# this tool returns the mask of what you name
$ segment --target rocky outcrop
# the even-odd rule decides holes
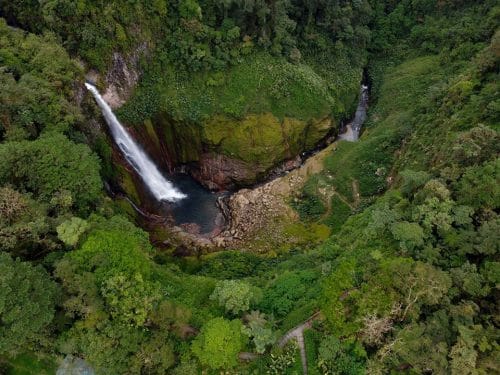
[[[273,226],[280,218],[288,222],[292,222],[298,219],[297,213],[292,209],[288,203],[295,193],[299,192],[303,187],[309,176],[322,171],[324,158],[338,146],[334,143],[307,159],[303,165],[287,174],[266,183],[253,189],[242,189],[231,196],[226,203],[229,216],[229,225],[224,231],[212,239],[213,244],[218,247],[239,246],[255,238],[256,233],[263,230],[273,232]],[[283,235],[277,231],[275,235]]]
[[[132,53],[126,56],[118,52],[114,52],[112,58],[112,65],[105,77],[105,81],[107,89],[103,95],[104,100],[109,104],[112,109],[116,109],[123,105],[130,96],[134,87],[135,87],[139,80],[141,72],[140,71],[139,64],[140,58],[147,53],[147,46],[144,42],[136,48]]]
[[[255,182],[260,174],[266,172],[262,168],[254,167],[243,161],[212,152],[213,153],[203,153],[195,167],[190,170],[194,178],[210,189],[215,190],[221,190],[234,187],[240,185],[249,185]]]
[[[122,106],[130,97],[141,76],[140,63],[141,58],[148,55],[149,49],[147,43],[143,43],[138,46],[130,53],[126,55],[119,52],[113,52],[111,66],[106,73],[104,77],[98,72],[94,70],[90,70],[85,76],[86,80],[91,82],[96,85],[103,85],[106,89],[103,95],[104,100],[109,104],[112,109],[116,109]],[[82,84],[79,88],[80,93],[86,92]]]

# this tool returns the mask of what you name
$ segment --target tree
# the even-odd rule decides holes
[[[364,374],[365,373],[364,364],[366,357],[366,353],[360,344],[351,340],[341,341],[336,337],[331,335],[325,337],[321,342],[318,352],[318,366],[323,374],[359,375]]]
[[[143,326],[155,303],[160,299],[161,295],[158,284],[151,283],[144,280],[141,274],[130,275],[126,276],[119,274],[106,279],[101,288],[101,292],[108,306],[108,310],[112,317],[115,319],[134,326]]]
[[[4,187],[0,189],[0,248],[14,256],[18,256],[24,259],[33,259],[33,257],[51,250],[57,249],[58,245],[51,234],[53,230],[47,211],[47,205],[41,204],[31,198],[29,194],[23,194],[9,187]]]
[[[424,243],[425,236],[424,231],[417,223],[413,223],[402,221],[403,222],[398,222],[392,225],[391,231],[395,239],[400,242],[400,246],[403,251],[413,251],[417,247],[421,247]]]
[[[28,263],[12,259],[7,253],[0,253],[0,353],[17,353],[27,345],[43,335],[47,335],[46,329],[54,317],[55,309],[55,300],[57,293],[57,286],[41,266],[34,267]]]
[[[428,264],[420,262],[415,262],[407,258],[397,258],[386,262],[382,266],[382,274],[375,275],[375,279],[378,279],[382,283],[395,289],[400,296],[400,301],[403,305],[403,310],[401,316],[402,321],[410,315],[418,316],[421,306],[438,304],[451,286],[451,278],[447,273]]]
[[[141,274],[144,278],[148,278],[151,273],[152,262],[148,253],[150,250],[150,245],[144,242],[144,238],[134,233],[117,230],[97,230],[88,237],[82,245],[80,249],[67,254],[66,258],[74,264],[80,273],[87,272],[93,272],[96,277],[99,286],[111,277],[119,274],[128,275]]]
[[[285,272],[277,277],[269,287],[264,290],[262,302],[260,304],[263,310],[270,314],[274,314],[278,317],[283,317],[293,310],[295,304],[304,297],[310,289],[316,279],[317,275],[312,271],[306,270],[308,271],[292,272]]]
[[[223,306],[227,312],[230,312],[236,314],[247,311],[250,307],[251,302],[254,300],[254,294],[250,285],[246,282],[235,280],[224,280],[217,282],[216,287],[209,299],[218,301],[219,305]]]
[[[60,337],[60,352],[69,354],[80,353],[92,366],[97,373],[110,374],[141,374],[141,369],[144,365],[143,358],[138,357],[143,349],[146,349],[145,345],[147,341],[148,332],[141,328],[137,328],[130,325],[125,325],[118,321],[110,320],[105,313],[101,311],[91,319],[84,320],[74,325]],[[167,347],[168,347],[167,340],[163,340]]]
[[[93,206],[100,196],[102,184],[99,174],[100,165],[97,156],[91,152],[88,146],[71,142],[64,136],[60,134],[49,134],[34,141],[12,142],[0,144],[0,180],[14,185],[18,190],[31,192],[42,201],[49,202],[57,194],[63,190],[69,191],[72,195],[75,208],[84,212]]]
[[[264,353],[268,345],[273,345],[277,338],[271,327],[272,326],[265,318],[265,314],[261,313],[258,311],[253,311],[250,313],[245,315],[246,326],[243,327],[243,331],[250,339],[251,337],[255,346],[257,353]]]
[[[456,183],[458,199],[457,200],[461,203],[475,208],[486,207],[493,209],[500,207],[500,159],[498,158],[495,160],[484,164],[480,167],[471,167],[466,169],[464,174],[460,180]]]
[[[75,246],[78,242],[81,236],[89,227],[88,222],[80,218],[76,217],[72,217],[71,219],[67,220],[60,224],[57,228],[58,238],[62,241],[69,246]]]
[[[429,372],[435,374],[447,375],[447,358],[448,348],[447,343],[438,337],[434,338],[428,327],[424,324],[411,324],[398,331],[394,340],[387,344],[379,350],[378,357],[388,363],[391,368],[396,369],[402,367],[410,367],[417,373],[422,373]]]
[[[414,193],[430,179],[430,174],[424,171],[419,171],[405,170],[400,173],[402,180],[401,191],[405,197],[410,198],[412,197]]]
[[[473,375],[477,373],[476,369],[476,363],[478,355],[477,351],[468,343],[461,337],[460,337],[457,342],[452,348],[450,352],[451,364],[451,375]]]
[[[241,332],[242,325],[240,320],[235,320],[229,321],[219,317],[207,322],[202,328],[201,332],[195,339],[192,344],[192,350],[195,356],[198,358],[202,365],[207,366],[213,369],[229,369],[237,365],[237,357],[244,344],[244,337]]]
[[[250,339],[251,337],[255,347],[256,351],[261,354],[265,352],[267,346],[274,344],[276,340],[276,334],[272,330],[272,329],[256,323],[251,321],[246,327],[244,327],[243,331]]]

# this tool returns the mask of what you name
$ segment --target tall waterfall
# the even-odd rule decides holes
[[[175,188],[172,183],[165,179],[159,171],[156,165],[152,162],[148,156],[132,138],[116,117],[109,106],[104,100],[96,88],[96,87],[89,83],[85,83],[86,87],[94,96],[98,104],[111,131],[113,138],[127,160],[142,178],[144,182],[157,200],[161,201],[163,200],[173,202],[184,198],[187,196]]]

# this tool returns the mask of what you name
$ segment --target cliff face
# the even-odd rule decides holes
[[[105,73],[101,73],[94,70],[89,71],[86,75],[86,79],[98,85],[106,88],[102,95],[105,101],[109,104],[112,109],[118,109],[127,102],[138,83],[142,74],[140,67],[140,59],[148,56],[150,51],[147,43],[142,43],[135,47],[129,54],[125,54],[117,52],[113,53],[110,67]]]
[[[234,120],[219,115],[200,124],[170,120],[164,113],[150,120],[146,120],[141,131],[136,133],[141,142],[157,161],[171,171],[182,166],[195,178],[210,189],[220,190],[251,185],[262,180],[272,170],[285,161],[294,159],[303,152],[310,150],[329,133],[336,130],[334,121],[329,116],[319,120],[302,121],[291,118],[281,120],[269,113],[257,115],[249,115],[241,120]]]
[[[250,108],[247,114],[236,118],[213,108],[211,113],[206,113],[197,120],[189,120],[184,116],[172,116],[169,111],[169,107],[161,109],[153,116],[129,129],[162,169],[172,172],[178,168],[186,171],[208,188],[215,190],[222,190],[249,186],[263,180],[277,167],[297,164],[293,162],[301,153],[312,150],[327,135],[338,132],[338,119],[333,117],[341,116],[351,104],[351,95],[337,101],[329,97],[318,107],[305,112],[297,112],[301,96],[285,97],[295,109],[290,116],[283,116],[289,111],[279,110],[281,115],[271,112],[269,108],[261,108],[261,112],[255,109]],[[139,64],[141,57],[148,55],[148,45],[140,45],[130,54],[126,56],[114,52],[111,66],[107,73],[100,79],[92,77],[94,81],[100,81],[106,88],[103,97],[114,110],[129,101],[137,101],[136,95],[130,97],[139,82],[141,75]],[[308,99],[323,91],[323,80],[311,73],[321,84],[317,83],[318,87],[307,95]],[[249,102],[255,102],[257,93],[245,92]],[[231,74],[237,74],[237,67],[235,72],[227,72],[228,88],[232,87]],[[182,99],[194,102],[198,99],[191,94]],[[295,76],[292,85],[306,84]],[[168,98],[180,94],[175,90],[168,93]],[[297,67],[284,64],[287,68],[296,73]],[[207,90],[207,86],[200,84],[201,90]],[[206,97],[211,97],[212,93],[205,92]],[[321,95],[316,98],[321,101]]]

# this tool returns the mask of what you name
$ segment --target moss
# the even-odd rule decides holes
[[[310,120],[306,129],[305,139],[305,143],[303,149],[305,151],[313,149],[319,141],[328,135],[334,125],[333,121],[329,116],[321,120]]]
[[[292,118],[285,117],[282,121],[270,113],[265,113],[258,115],[247,115],[243,120],[236,120],[220,115],[214,117],[204,123],[203,128],[203,142],[207,144],[211,151],[219,152],[227,156],[251,163],[262,169],[268,169],[284,159],[293,157],[305,150],[310,149],[322,139],[331,128],[331,122],[328,118],[320,121],[312,120],[308,122]]]
[[[242,160],[246,162],[258,164],[258,166],[265,168],[272,167],[270,166],[289,155],[287,149],[283,136],[281,125],[278,119],[271,114],[267,113],[262,115],[250,115],[240,121],[235,121],[223,116],[217,116],[204,124],[204,139],[211,149],[230,157]]]
[[[174,164],[187,163],[199,160],[202,149],[202,140],[201,131],[199,125],[189,121],[178,121],[169,117],[166,113],[162,113],[155,116],[154,121],[156,131],[162,139],[166,149],[165,151],[168,155],[170,159]]]
[[[284,234],[294,239],[298,245],[306,245],[326,240],[330,234],[330,230],[327,225],[321,224],[317,224],[313,223],[308,225],[303,223],[298,222],[287,225],[284,229]]]
[[[292,64],[285,59],[264,53],[257,53],[247,57],[241,63],[222,72],[185,73],[172,66],[149,66],[141,83],[131,100],[118,112],[125,121],[136,123],[145,117],[150,117],[160,138],[164,142],[171,161],[175,163],[187,163],[199,160],[202,151],[212,151],[254,165],[260,170],[268,170],[284,160],[311,149],[333,129],[338,119],[342,118],[355,102],[358,93],[362,69],[358,66],[353,67],[349,61],[338,56],[329,56],[327,69],[320,63],[306,63]],[[151,124],[147,120],[144,124],[149,135],[151,131]],[[143,102],[149,103],[146,107]]]
[[[150,119],[146,119],[144,123],[144,128],[150,140],[152,140],[154,144],[157,148],[160,148],[160,140],[159,140],[154,127],[153,124]]]
[[[128,197],[136,204],[140,204],[140,196],[138,192],[131,174],[124,166],[117,164],[117,168],[119,175],[120,186]]]

